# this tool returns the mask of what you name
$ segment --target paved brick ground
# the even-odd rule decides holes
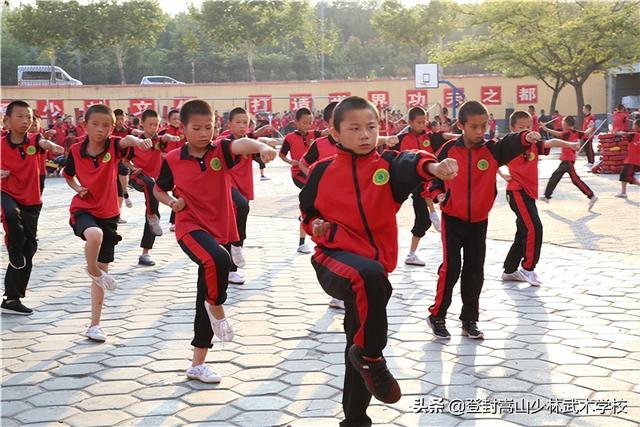
[[[340,418],[343,357],[342,313],[327,307],[328,298],[317,284],[308,256],[296,254],[296,196],[286,169],[278,161],[266,170],[272,181],[256,183],[258,198],[252,205],[246,253],[246,285],[229,287],[228,310],[238,337],[233,343],[216,343],[207,360],[225,376],[221,385],[207,385],[185,379],[184,372],[190,361],[196,267],[184,256],[170,233],[158,239],[153,255],[158,265],[150,268],[136,266],[143,221],[142,196],[133,193],[134,208],[123,212],[130,222],[119,229],[126,239],[118,246],[113,270],[121,288],[107,296],[103,325],[110,336],[106,344],[91,343],[82,336],[89,318],[90,289],[83,271],[82,245],[67,224],[67,208],[71,194],[61,179],[48,179],[35,269],[25,303],[36,310],[30,318],[2,316],[2,425],[238,425],[335,425]],[[481,300],[481,326],[488,338],[480,342],[460,338],[456,320],[461,306],[457,293],[448,318],[453,337],[449,344],[433,342],[424,319],[434,296],[435,272],[442,256],[438,234],[429,231],[418,253],[428,262],[426,268],[400,266],[390,277],[395,289],[388,310],[391,337],[385,354],[405,393],[396,405],[373,404],[368,412],[376,423],[407,426],[512,425],[633,426],[640,420],[640,321],[639,217],[640,194],[634,188],[628,201],[612,198],[618,188],[617,177],[583,175],[601,198],[592,214],[586,211],[586,199],[565,179],[551,205],[540,206],[546,234],[539,274],[544,282],[541,288],[499,282],[501,264],[515,229],[513,214],[505,204],[502,188],[490,224],[485,286]],[[626,413],[598,416],[593,411],[597,400],[601,406],[614,399],[627,401]],[[401,210],[401,258],[406,252],[412,218],[409,208]],[[591,399],[589,414],[582,407],[551,411],[560,402],[570,404],[576,399]],[[435,410],[440,397],[445,409],[434,414],[414,413],[421,403]],[[495,404],[502,398],[504,413],[476,409],[478,404]],[[542,161],[543,181],[556,166],[556,159]],[[529,414],[508,410],[508,406],[529,401]],[[466,404],[466,414],[456,414],[459,400]]]

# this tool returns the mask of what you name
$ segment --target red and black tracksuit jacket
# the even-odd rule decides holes
[[[345,329],[347,350],[353,343],[361,348],[365,356],[380,357],[387,341],[387,327],[386,306],[391,294],[392,288],[387,276],[396,267],[398,248],[396,214],[402,203],[419,183],[431,178],[426,166],[435,160],[434,156],[423,151],[399,152],[388,150],[380,154],[375,150],[366,155],[357,155],[344,149],[338,143],[336,156],[318,162],[312,167],[307,183],[299,194],[304,229],[311,235],[313,221],[319,217],[332,224],[324,236],[313,238],[317,246],[311,261],[321,285],[328,294],[345,302]],[[371,397],[360,374],[345,356],[345,378],[343,394],[344,425],[360,425],[368,419],[366,413]]]
[[[462,269],[461,249],[464,249],[465,266],[461,281],[461,290],[463,305],[460,319],[464,321],[474,321],[478,319],[479,306],[478,302],[484,279],[484,266],[486,242],[487,218],[497,196],[496,175],[499,166],[504,165],[527,150],[530,145],[526,140],[527,132],[509,134],[497,142],[484,141],[469,148],[465,145],[463,137],[447,142],[438,153],[439,161],[450,157],[458,162],[458,176],[452,180],[444,182],[438,179],[433,179],[430,189],[431,196],[437,201],[437,195],[445,193],[445,199],[441,202],[442,218],[441,233],[443,248],[443,261],[440,267],[435,303],[428,309],[433,316],[444,318],[450,305],[453,289]]]

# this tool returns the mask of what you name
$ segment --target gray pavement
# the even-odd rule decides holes
[[[308,255],[297,255],[296,193],[285,166],[279,160],[266,168],[271,181],[258,182],[248,226],[246,285],[230,285],[227,309],[237,336],[233,343],[215,343],[207,361],[224,376],[220,385],[208,385],[186,379],[184,372],[190,360],[196,269],[179,248],[167,225],[168,210],[162,209],[166,235],[158,239],[152,254],[157,263],[155,267],[136,266],[143,223],[143,199],[141,193],[131,193],[135,206],[122,212],[129,222],[119,228],[124,240],[116,249],[116,260],[111,267],[121,287],[107,296],[102,323],[109,336],[107,344],[92,343],[83,337],[90,315],[90,286],[83,271],[82,243],[68,227],[68,203],[72,194],[61,179],[48,179],[40,225],[40,247],[25,303],[36,311],[31,317],[2,316],[2,425],[124,425],[149,426],[194,424],[211,426],[334,425],[340,420],[344,340],[341,312],[328,308],[328,299],[317,282]],[[481,326],[487,338],[481,342],[460,337],[457,318],[461,303],[457,291],[448,318],[453,338],[446,344],[433,341],[425,321],[427,307],[433,302],[437,267],[442,257],[439,235],[430,230],[421,245],[419,255],[428,262],[426,268],[399,266],[390,278],[395,290],[389,305],[389,340],[385,355],[392,371],[400,380],[404,398],[392,406],[373,401],[369,413],[376,424],[409,426],[508,425],[634,426],[640,419],[640,262],[640,191],[631,187],[628,202],[612,197],[619,190],[618,177],[583,174],[600,198],[593,214],[586,211],[586,199],[564,178],[551,205],[539,205],[545,229],[545,242],[538,272],[544,284],[539,288],[500,282],[501,266],[515,229],[514,217],[505,202],[502,188],[490,221],[485,284],[481,299]],[[400,214],[400,262],[410,241],[411,210],[404,207]],[[541,161],[543,183],[558,162],[553,158]]]

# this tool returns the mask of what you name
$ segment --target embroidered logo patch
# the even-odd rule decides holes
[[[104,156],[102,162],[104,163],[108,163],[111,159],[111,154],[107,152]]]
[[[535,153],[534,153],[530,151],[528,155],[528,160],[531,161],[535,160],[536,158],[536,157]]]
[[[28,155],[32,155],[36,154],[37,150],[35,146],[28,146],[26,152]]]
[[[222,166],[220,159],[216,157],[215,157],[211,160],[210,164],[210,168],[211,166],[212,170],[217,171],[221,170]]]
[[[489,162],[485,159],[480,159],[477,164],[477,168],[482,171],[484,171],[488,169],[489,167]]]
[[[373,176],[372,180],[375,185],[384,185],[389,182],[390,177],[389,172],[385,169],[381,168],[377,170],[376,170]]]
[[[422,146],[424,147],[428,147],[432,144],[431,143],[429,139],[425,139],[427,140],[422,141]]]

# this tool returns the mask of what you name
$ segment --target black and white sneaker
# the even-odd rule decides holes
[[[462,321],[462,335],[472,339],[484,339],[484,334],[477,327],[477,321]]]
[[[437,339],[449,339],[451,336],[446,327],[446,321],[444,318],[436,317],[430,314],[428,318],[428,323]]]
[[[33,313],[33,310],[25,306],[21,303],[19,299],[9,301],[3,300],[1,304],[1,311],[2,313],[18,315],[29,315]]]

